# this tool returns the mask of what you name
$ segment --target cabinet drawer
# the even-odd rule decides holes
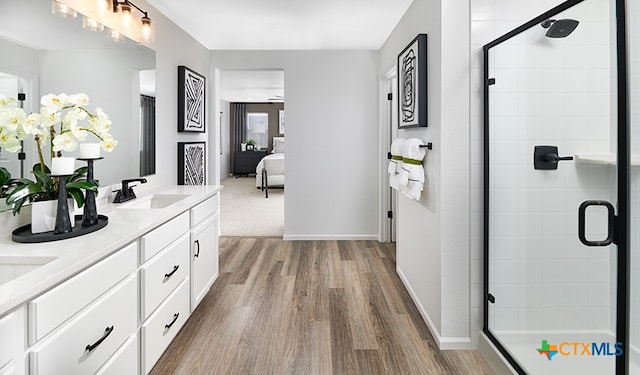
[[[93,374],[106,362],[127,339],[136,332],[137,322],[137,280],[135,275],[131,275],[124,281],[46,340],[35,347],[30,353],[30,375],[56,374],[77,375]],[[92,350],[88,350],[90,346],[94,346]]]
[[[214,214],[218,211],[218,196],[217,194],[212,197],[201,203],[191,209],[191,228],[203,221],[207,217]]]
[[[189,251],[190,247],[189,236],[187,233],[169,246],[141,268],[141,321],[144,321],[156,308],[180,283],[184,279],[189,276]]]
[[[16,325],[17,323],[14,312],[5,316],[0,319],[0,368],[12,360],[14,356],[15,350],[18,344],[16,334],[17,329]]]
[[[149,373],[157,361],[189,317],[189,286],[188,279],[185,279],[171,295],[152,315],[142,326],[140,330],[141,338],[142,367],[144,374]]]
[[[188,231],[190,226],[189,212],[186,212],[141,237],[141,262],[145,262],[165,247]]]
[[[139,367],[138,360],[138,342],[137,335],[132,335],[125,343],[100,370],[95,375],[137,375]]]
[[[133,243],[128,246],[42,295],[29,302],[28,314],[29,318],[29,343],[33,344],[42,338],[112,287],[117,283],[135,270],[137,266],[137,244]]]

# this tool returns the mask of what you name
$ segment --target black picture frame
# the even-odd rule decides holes
[[[206,142],[178,142],[178,185],[206,185]]]
[[[206,78],[202,75],[183,65],[178,66],[178,132],[189,132],[204,133],[206,130]]]
[[[427,89],[427,34],[418,34],[402,51],[397,58],[398,104],[398,128],[427,127],[427,117],[428,111],[427,100],[428,96]]]

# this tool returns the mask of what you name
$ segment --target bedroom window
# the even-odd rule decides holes
[[[247,139],[253,139],[255,143],[257,149],[268,149],[268,113],[247,113],[246,136]]]

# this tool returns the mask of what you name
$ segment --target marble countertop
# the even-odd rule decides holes
[[[13,242],[11,238],[11,231],[16,228],[5,228],[0,235],[0,258],[7,257],[50,257],[55,259],[7,282],[0,284],[0,317],[29,300],[105,258],[137,239],[137,238],[218,193],[223,188],[220,186],[165,186],[147,190],[138,196],[137,201],[154,194],[176,194],[187,195],[186,198],[165,208],[157,209],[123,209],[112,203],[98,204],[98,213],[109,217],[108,225],[103,229],[78,237],[57,241],[34,244],[25,244]]]

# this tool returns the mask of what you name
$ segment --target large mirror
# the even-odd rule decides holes
[[[78,13],[76,18],[64,18],[52,14],[50,0],[22,0],[18,1],[0,0],[0,93],[12,95],[22,92],[26,94],[26,99],[22,104],[27,112],[39,111],[41,96],[50,93],[86,93],[90,98],[89,109],[102,108],[109,116],[113,123],[110,133],[120,142],[112,153],[101,152],[104,159],[95,163],[95,174],[102,186],[116,184],[123,179],[155,173],[154,127],[155,121],[155,52],[126,38],[116,41],[107,37],[107,28],[102,32],[89,31],[82,27],[82,15]],[[24,141],[26,159],[23,163],[24,177],[30,178],[29,172],[33,164],[37,162],[35,143],[31,138]],[[21,168],[17,155],[0,150],[0,165],[11,171],[12,175],[19,176]],[[65,156],[76,156],[65,152]]]

